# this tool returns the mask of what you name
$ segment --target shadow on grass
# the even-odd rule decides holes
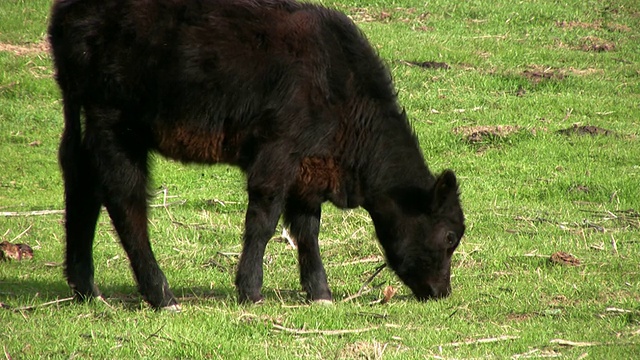
[[[5,279],[0,281],[0,309],[4,308],[10,310],[33,310],[46,306],[65,307],[78,305],[78,301],[68,299],[73,295],[65,281]],[[220,286],[215,288],[197,287],[176,287],[172,288],[180,304],[194,307],[213,304],[238,305],[236,289],[232,286]],[[104,298],[108,306],[113,306],[129,311],[137,311],[149,307],[140,294],[134,284],[108,284],[102,285],[98,284]],[[296,289],[263,288],[263,294],[265,303],[274,304],[278,303],[289,306],[294,306],[308,304],[304,292]],[[344,294],[335,293],[335,303],[339,303]],[[97,302],[98,300],[92,299],[88,302]]]
[[[45,304],[52,306],[73,306],[77,301],[66,300],[72,296],[71,290],[64,280],[59,281],[6,279],[0,281],[0,308],[33,310]],[[184,288],[178,287],[172,289],[181,304],[199,305],[212,302],[237,303],[237,298],[234,287],[220,287],[213,289],[206,287],[194,287]],[[99,286],[105,301],[108,305],[121,307],[127,310],[134,311],[149,306],[139,293],[135,285],[123,284]],[[287,302],[289,296],[286,296]],[[98,301],[94,299],[89,301]]]

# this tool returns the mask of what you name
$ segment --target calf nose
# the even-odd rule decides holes
[[[449,284],[446,284],[448,285],[442,287],[439,289],[434,289],[434,297],[439,298],[445,298],[449,296],[451,292],[451,288]]]
[[[441,286],[429,284],[419,293],[415,292],[415,295],[419,301],[435,300],[448,297],[451,292],[451,288],[449,284],[445,285],[439,285]]]

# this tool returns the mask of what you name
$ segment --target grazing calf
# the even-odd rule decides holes
[[[96,223],[101,205],[105,206],[129,259],[142,296],[155,308],[178,309],[178,303],[152,253],[147,228],[148,157],[152,151],[183,162],[232,164],[241,168],[246,175],[248,198],[242,251],[235,281],[240,301],[261,302],[262,264],[265,248],[281,215],[298,244],[300,281],[310,300],[332,300],[319,252],[318,239],[322,203],[328,200],[340,208],[364,207],[371,216],[389,265],[420,300],[450,294],[450,260],[465,230],[456,177],[450,169],[435,177],[425,164],[415,135],[397,100],[390,73],[354,23],[342,14],[324,7],[287,0],[55,0],[49,32],[58,83],[63,95],[65,127],[59,152],[65,187],[66,215],[66,278],[78,299],[101,295],[94,283],[92,249]]]

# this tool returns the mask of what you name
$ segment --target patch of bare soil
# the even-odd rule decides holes
[[[523,314],[513,313],[508,315],[507,316],[507,320],[519,322],[520,321],[526,321],[532,318],[534,316],[530,314]]]
[[[0,43],[0,52],[9,52],[15,54],[13,55],[21,56],[34,54],[47,53],[49,52],[49,43],[46,41],[41,41],[41,42],[33,44],[17,45],[5,43]]]
[[[506,125],[494,125],[490,126],[466,126],[458,127],[453,129],[454,134],[463,136],[465,140],[471,143],[477,143],[493,138],[503,138],[513,133],[519,132],[522,128],[518,126]]]
[[[544,80],[561,80],[565,78],[565,73],[559,69],[555,69],[550,67],[535,66],[531,66],[522,72],[522,76],[526,78],[535,84],[536,84]]]
[[[338,355],[337,359],[383,359],[385,352],[393,352],[397,353],[406,350],[405,348],[399,345],[394,345],[387,343],[381,343],[375,340],[371,342],[365,341],[361,341],[349,344],[342,349]]]
[[[619,24],[615,23],[604,24],[599,21],[592,22],[572,21],[556,21],[556,26],[560,28],[570,30],[578,28],[579,29],[583,29],[600,30],[605,29],[609,31],[616,32],[627,32],[632,31],[630,27],[623,24]]]
[[[583,76],[590,75],[598,73],[603,73],[602,69],[589,68],[583,69],[578,69],[571,67],[570,67],[563,71],[565,71],[570,74],[574,75]]]
[[[557,68],[539,65],[529,65],[528,68],[520,73],[521,76],[527,79],[533,84],[537,84],[543,81],[552,80],[562,80],[569,76],[586,76],[604,72],[600,69],[591,68],[579,69],[573,67],[565,68]],[[524,91],[516,95],[520,96],[524,95]]]
[[[574,124],[569,128],[556,131],[561,134],[569,136],[572,135],[589,135],[593,136],[598,135],[606,136],[615,135],[615,132],[602,128],[596,126],[586,125],[582,125]]]
[[[363,7],[352,7],[344,6],[344,10],[354,22],[382,22],[386,23],[392,21],[392,20],[410,24],[413,30],[418,31],[433,31],[432,27],[426,25],[426,20],[430,15],[429,13],[421,12],[416,8],[407,8],[399,7],[388,9],[380,10]]]
[[[588,36],[580,39],[580,44],[578,48],[583,51],[600,52],[611,51],[615,49],[615,43],[593,36]]]
[[[426,69],[449,69],[451,68],[448,64],[444,62],[426,61],[422,62],[414,61],[407,61],[401,60],[402,63],[406,65],[413,66],[417,66]]]
[[[628,26],[623,24],[619,24],[611,23],[613,24],[609,24],[606,26],[609,31],[620,32],[630,32],[632,29]]]
[[[565,29],[572,29],[576,28],[587,29],[592,29],[597,30],[602,28],[602,24],[599,22],[595,22],[591,23],[578,21],[556,21],[556,26]]]
[[[577,184],[570,186],[569,191],[569,192],[580,193],[589,193],[590,190],[589,187],[588,187],[584,185]]]
[[[570,254],[565,252],[560,251],[551,255],[550,260],[551,263],[556,264],[573,266],[577,266],[580,265],[580,260],[574,256]]]

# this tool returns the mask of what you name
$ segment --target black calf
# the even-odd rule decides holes
[[[332,299],[317,245],[322,203],[328,200],[342,208],[364,207],[371,215],[389,264],[419,299],[447,296],[450,291],[450,258],[465,230],[455,174],[448,170],[436,178],[428,170],[411,127],[398,104],[389,72],[357,27],[344,14],[318,6],[285,0],[57,0],[53,7],[49,32],[58,82],[63,94],[65,125],[59,156],[65,183],[66,219],[66,277],[77,298],[101,295],[93,280],[92,244],[100,206],[105,205],[127,253],[142,295],[153,307],[177,307],[177,302],[151,251],[147,226],[147,186],[149,179],[148,156],[151,151],[185,162],[212,163],[222,162],[238,166],[246,172],[249,201],[245,222],[244,242],[236,279],[240,301],[261,301],[262,263],[265,247],[282,213],[298,245],[301,284],[311,300]]]

